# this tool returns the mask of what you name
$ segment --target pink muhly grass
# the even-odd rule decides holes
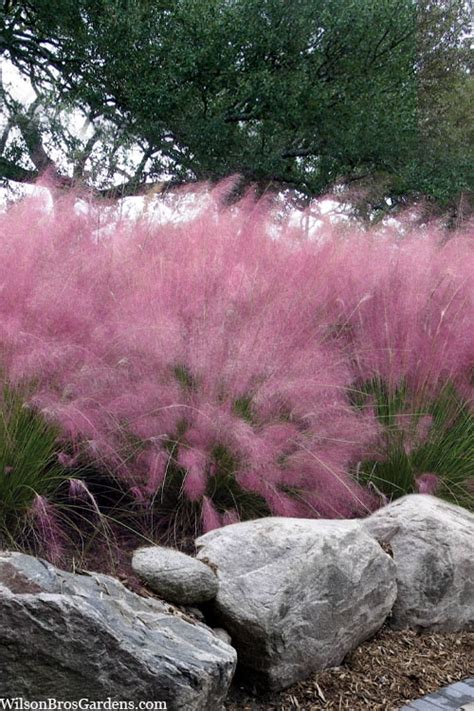
[[[68,480],[68,493],[71,499],[84,499],[91,495],[86,484],[81,480],[72,478]]]
[[[429,494],[434,495],[437,491],[440,485],[440,481],[439,476],[433,473],[423,473],[416,478],[415,482],[416,490],[421,494]]]
[[[146,494],[152,496],[157,493],[166,475],[166,471],[168,463],[168,458],[163,451],[158,452],[147,452],[144,458],[146,464],[145,481],[145,490]]]
[[[70,478],[68,482],[68,494],[71,501],[88,503],[98,516],[101,516],[101,511],[96,498],[90,490],[86,483],[82,479]]]
[[[138,486],[132,486],[129,490],[131,495],[137,504],[147,504],[148,499],[144,491]]]
[[[472,397],[471,365],[474,359],[473,244],[466,236],[442,242],[435,231],[403,237],[383,231],[368,233],[352,227],[344,233],[327,221],[315,241],[306,239],[302,229],[276,223],[270,209],[248,198],[230,210],[218,206],[219,193],[205,195],[206,207],[188,222],[164,225],[107,218],[97,206],[81,216],[74,212],[73,199],[58,201],[49,214],[27,199],[0,216],[0,360],[11,381],[35,382],[34,404],[61,425],[65,436],[98,466],[113,470],[129,488],[137,502],[148,503],[176,477],[181,477],[178,488],[186,499],[202,503],[204,526],[227,523],[229,510],[245,518],[237,497],[263,500],[271,514],[303,516],[355,516],[377,507],[378,498],[350,474],[359,461],[372,457],[384,432],[371,406],[355,409],[350,395],[368,381],[378,377],[393,390],[405,383],[409,393],[407,411],[422,412],[424,403],[449,381],[467,398]],[[420,424],[414,438],[429,437],[429,427]],[[270,228],[280,231],[277,238],[270,235]]]
[[[474,243],[466,237],[455,237],[442,244],[441,235],[429,231],[425,234],[409,234],[402,238],[381,238],[376,234],[352,236],[350,243],[338,245],[339,255],[332,258],[345,263],[339,277],[331,268],[335,297],[332,307],[335,322],[340,324],[340,335],[346,339],[359,378],[364,381],[381,377],[392,389],[404,382],[415,392],[435,396],[448,380],[472,395],[472,386],[469,382],[469,365],[474,355],[474,275],[470,266],[474,257]]]
[[[240,518],[238,512],[234,509],[228,509],[223,512],[222,517],[222,525],[231,525],[240,522]]]
[[[183,483],[183,488],[186,495],[190,501],[195,501],[201,499],[204,495],[207,483],[206,468],[207,459],[205,455],[198,450],[190,448],[191,449],[181,449],[178,458],[178,463],[185,471],[185,475]]]
[[[78,455],[71,455],[64,452],[59,452],[57,456],[58,461],[61,466],[65,468],[71,468],[77,463],[78,459]],[[69,481],[77,481],[72,479]]]
[[[430,431],[433,425],[433,419],[432,415],[422,415],[416,425],[416,435],[418,442],[424,443],[428,439]]]
[[[55,564],[61,563],[64,553],[64,534],[59,522],[57,513],[53,505],[43,496],[37,494],[34,499],[30,511],[31,520],[37,536],[37,541],[40,549],[49,560]]]
[[[418,418],[416,413],[398,413],[394,418],[398,430],[402,437],[403,447],[406,454],[409,455],[418,447],[427,441],[431,429],[433,424],[433,417],[430,415],[424,415]]]
[[[212,502],[207,496],[203,496],[202,501],[202,525],[204,533],[206,533],[214,529],[218,528],[222,526],[222,520],[212,503]]]

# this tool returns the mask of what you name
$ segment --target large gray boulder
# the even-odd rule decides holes
[[[187,619],[169,606],[156,600],[143,598],[129,591],[115,578],[99,574],[75,575],[61,571],[44,561],[18,553],[0,552],[0,697],[24,697],[37,700],[52,697],[65,700],[91,699],[96,700],[112,699],[126,701],[152,700],[166,702],[168,710],[221,710],[237,662],[235,650],[216,636],[204,625]]]
[[[379,629],[389,614],[396,596],[395,567],[392,560],[372,538],[364,532],[360,524],[354,521],[310,520],[283,518],[267,518],[227,526],[210,532],[197,540],[198,557],[215,566],[219,582],[219,589],[212,608],[217,620],[230,634],[237,650],[243,682],[255,690],[278,690],[308,676],[313,672],[340,663],[349,652]]]
[[[365,529],[379,541],[390,545],[397,570],[398,592],[391,619],[393,626],[451,632],[474,627],[474,516],[467,510],[426,494],[414,494],[403,497],[374,513],[363,522]]]
[[[218,587],[217,577],[211,568],[195,558],[173,549],[159,546],[151,546],[138,549],[134,552],[132,559],[132,568],[141,579],[155,592],[165,600],[181,605],[202,603],[210,600],[216,596]]]

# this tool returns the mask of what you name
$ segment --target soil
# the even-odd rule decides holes
[[[396,631],[385,626],[376,636],[362,644],[338,667],[321,672],[281,692],[253,698],[239,686],[234,684],[225,707],[227,711],[317,711],[321,709],[360,711],[396,711],[410,701],[436,691],[442,687],[474,675],[474,633],[438,634],[418,634],[411,630]]]

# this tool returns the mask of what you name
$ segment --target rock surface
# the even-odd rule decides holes
[[[276,518],[267,518],[227,526],[210,532],[197,540],[198,557],[216,566],[220,589],[212,607],[217,620],[230,634],[238,653],[242,681],[254,690],[278,690],[308,676],[313,672],[341,662],[348,652],[379,629],[389,614],[396,596],[395,567],[392,560],[372,538],[366,534],[359,522]]]
[[[435,631],[453,632],[474,627],[474,516],[467,510],[426,494],[413,494],[401,498],[376,512],[363,522],[364,528],[379,541],[390,545],[397,570],[398,593],[391,620],[394,627],[410,627]]]
[[[61,571],[46,562],[18,553],[0,552],[0,697],[23,697],[36,700],[51,697],[67,700],[85,698],[99,700],[109,698],[125,701],[154,700],[166,702],[168,710],[221,710],[236,663],[235,650],[220,640],[204,625],[188,621],[167,605],[156,600],[142,598],[129,591],[114,578],[99,574],[75,575]]]
[[[165,600],[182,605],[203,603],[212,599],[216,596],[218,587],[217,577],[210,567],[192,557],[173,549],[159,546],[151,546],[138,549],[134,552],[132,559],[132,568],[141,579],[155,592]]]
[[[228,644],[232,644],[232,639],[227,631],[222,628],[213,628],[213,633],[223,641],[227,643]]]

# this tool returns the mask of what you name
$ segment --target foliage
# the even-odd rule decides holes
[[[376,239],[353,235],[337,256],[344,268],[337,274],[327,265],[320,277],[331,280],[336,297],[332,307],[335,322],[343,325],[336,333],[351,361],[354,375],[351,399],[363,409],[373,410],[382,426],[381,437],[372,455],[364,458],[358,466],[361,481],[370,482],[389,498],[415,491],[431,490],[447,498],[472,507],[472,469],[474,462],[472,365],[474,361],[474,280],[472,272],[472,244],[467,235],[446,241],[445,236],[432,226],[413,235],[397,236],[381,228]]]
[[[466,503],[472,480],[472,365],[474,358],[472,235],[459,235],[449,240],[433,226],[411,233],[408,222],[401,231],[382,225],[369,233],[351,224],[339,227],[328,220],[310,237],[290,219],[277,221],[265,202],[248,197],[232,207],[221,206],[228,185],[196,198],[204,206],[192,219],[171,223],[118,219],[91,204],[86,212],[74,206],[74,197],[61,198],[48,210],[28,199],[0,216],[0,336],[2,363],[10,383],[35,382],[30,405],[60,426],[62,439],[68,442],[69,463],[88,462],[98,471],[114,475],[118,489],[127,491],[131,508],[149,519],[152,531],[210,528],[257,515],[348,517],[366,514],[382,502],[381,493],[392,497],[409,490],[430,490]],[[36,507],[41,515],[50,498],[45,491]]]
[[[109,522],[110,514],[101,510],[94,495],[83,478],[86,473],[66,451],[67,447],[58,424],[54,424],[29,403],[34,391],[34,385],[15,387],[5,381],[0,398],[0,514],[0,544],[37,553],[57,564],[64,564],[70,556],[74,556],[77,563],[94,539],[99,539],[104,547],[109,546],[112,539]],[[116,503],[118,491],[115,484],[113,499]]]
[[[472,509],[474,504],[472,468],[474,460],[474,416],[469,408],[448,382],[435,398],[426,398],[418,392],[415,398],[403,384],[391,393],[382,381],[375,380],[366,384],[354,395],[359,407],[370,406],[374,397],[377,415],[384,430],[375,453],[375,459],[362,462],[357,473],[359,479],[384,495],[389,500],[410,493],[426,493],[439,495],[443,498]]]
[[[45,530],[47,515],[45,500],[55,495],[65,478],[65,471],[58,461],[59,445],[59,432],[57,427],[47,422],[43,416],[27,405],[28,393],[4,384],[0,400],[0,538],[10,546],[21,538],[23,530],[28,528],[27,519],[42,509],[42,514],[39,518],[43,537],[47,537],[49,533]],[[50,530],[49,535],[54,538],[54,532]]]
[[[372,420],[352,411],[344,393],[352,375],[330,343],[323,343],[321,323],[310,314],[317,304],[318,290],[299,288],[310,275],[300,255],[288,261],[288,246],[266,236],[267,216],[260,204],[218,214],[212,206],[195,220],[179,226],[117,223],[113,240],[95,238],[95,217],[75,215],[72,205],[59,204],[50,215],[39,214],[27,201],[4,216],[0,276],[4,285],[0,307],[4,361],[12,380],[38,379],[34,403],[57,420],[81,452],[114,471],[128,486],[138,500],[151,500],[173,470],[182,473],[182,493],[193,502],[212,495],[216,473],[236,478],[223,505],[232,506],[227,515],[241,514],[236,492],[243,490],[263,499],[270,511],[284,515],[352,515],[371,506],[371,497],[346,476],[347,465],[374,435]],[[298,497],[287,495],[287,486],[298,492]]]
[[[425,194],[446,203],[461,191],[472,190],[472,155],[468,139],[470,79],[464,41],[470,15],[464,0],[447,3],[442,0],[353,0],[343,3],[332,0],[300,0],[291,3],[275,0],[187,0],[151,2],[147,0],[39,0],[6,2],[4,45],[13,64],[33,81],[38,96],[27,111],[3,94],[9,113],[1,168],[4,176],[28,179],[49,167],[62,173],[59,183],[87,182],[107,194],[133,194],[146,181],[163,181],[167,175],[173,183],[218,179],[235,173],[264,190],[289,187],[306,196],[324,193],[336,182],[354,185],[368,177],[385,186],[381,198]],[[82,135],[67,135],[65,117],[72,108],[80,109],[90,129]],[[51,158],[53,146],[68,161],[55,165]],[[111,189],[112,178],[119,173],[127,176],[120,186]],[[64,165],[74,166],[66,178]]]

